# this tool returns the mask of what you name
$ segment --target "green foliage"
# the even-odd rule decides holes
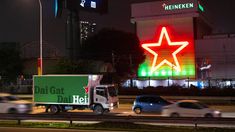
[[[104,63],[100,61],[88,60],[71,61],[66,59],[63,59],[58,63],[56,73],[63,74],[99,74],[101,73],[100,69],[103,65]]]
[[[77,66],[71,61],[65,59],[61,59],[63,60],[60,60],[56,68],[56,73],[61,74],[76,73]]]
[[[20,57],[20,53],[18,49],[17,48],[17,43],[0,43],[0,75],[3,77],[4,81],[11,82],[11,81],[15,81],[18,75],[20,75],[22,72],[23,66],[22,59]],[[13,45],[15,46],[10,46]]]
[[[113,64],[116,71],[117,75],[125,78],[126,77],[134,75],[137,70],[138,66],[145,60],[144,52],[139,43],[139,39],[138,38],[135,34],[117,30],[111,29],[103,29],[95,35],[91,37],[83,44],[82,51],[82,59],[99,60],[104,62],[108,62]]]

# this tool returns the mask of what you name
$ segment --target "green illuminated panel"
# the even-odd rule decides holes
[[[170,77],[185,78],[185,77],[194,78],[195,74],[195,66],[193,65],[189,65],[182,67],[182,71],[179,72],[174,70],[175,69],[168,67],[170,66],[164,66],[158,70],[157,70],[152,73],[150,72],[151,70],[151,66],[148,66],[146,62],[142,64],[141,64],[138,70],[138,76],[141,77],[153,77],[161,79]]]

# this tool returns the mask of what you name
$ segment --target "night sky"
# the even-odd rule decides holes
[[[0,24],[0,42],[19,42],[23,44],[39,40],[39,7],[38,0],[0,0],[0,15],[1,19]],[[109,0],[109,13],[106,15],[101,15],[94,13],[81,12],[81,20],[89,20],[97,23],[98,29],[105,27],[110,27],[126,31],[134,32],[134,25],[130,23],[130,3],[148,1],[155,1],[153,0]],[[211,14],[211,20],[215,28],[214,33],[235,33],[235,18],[234,14],[235,8],[235,0],[202,0],[205,4],[206,11]],[[61,19],[55,19],[54,17],[53,0],[42,0],[43,4],[43,40],[61,49],[65,48],[65,25],[66,19],[65,20],[66,11]]]

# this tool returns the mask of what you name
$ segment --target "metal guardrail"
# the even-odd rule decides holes
[[[30,120],[40,120],[57,121],[69,121],[71,126],[74,120],[75,121],[98,121],[103,122],[107,121],[120,122],[134,122],[153,123],[160,123],[189,124],[193,124],[196,126],[199,124],[214,124],[235,125],[235,118],[175,118],[165,117],[145,116],[127,116],[107,115],[98,115],[90,114],[92,115],[76,114],[57,114],[59,115],[53,114],[0,114],[0,120],[16,120],[19,125],[21,124],[21,121]]]
[[[220,96],[222,97],[212,96],[160,96],[167,99],[178,100],[185,99],[189,99],[204,100],[235,100],[235,97],[231,97],[225,96],[226,97]],[[119,98],[122,99],[134,99],[137,97],[133,95],[120,95]]]

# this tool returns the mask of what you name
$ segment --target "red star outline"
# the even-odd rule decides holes
[[[173,68],[177,71],[181,71],[181,66],[180,68],[179,62],[176,56],[177,52],[178,53],[188,45],[190,43],[187,41],[171,42],[170,38],[166,29],[166,27],[162,27],[162,28],[159,39],[157,43],[144,43],[143,42],[142,47],[149,52],[154,55],[153,63],[152,64],[151,69],[151,73],[152,73],[158,69],[163,65],[166,64]],[[170,62],[166,59],[165,59],[157,65],[156,64],[158,55],[155,50],[150,49],[150,47],[161,46],[163,38],[163,36],[165,36],[167,41],[168,45],[182,45],[176,50],[172,53],[172,54],[175,64],[175,65]]]

